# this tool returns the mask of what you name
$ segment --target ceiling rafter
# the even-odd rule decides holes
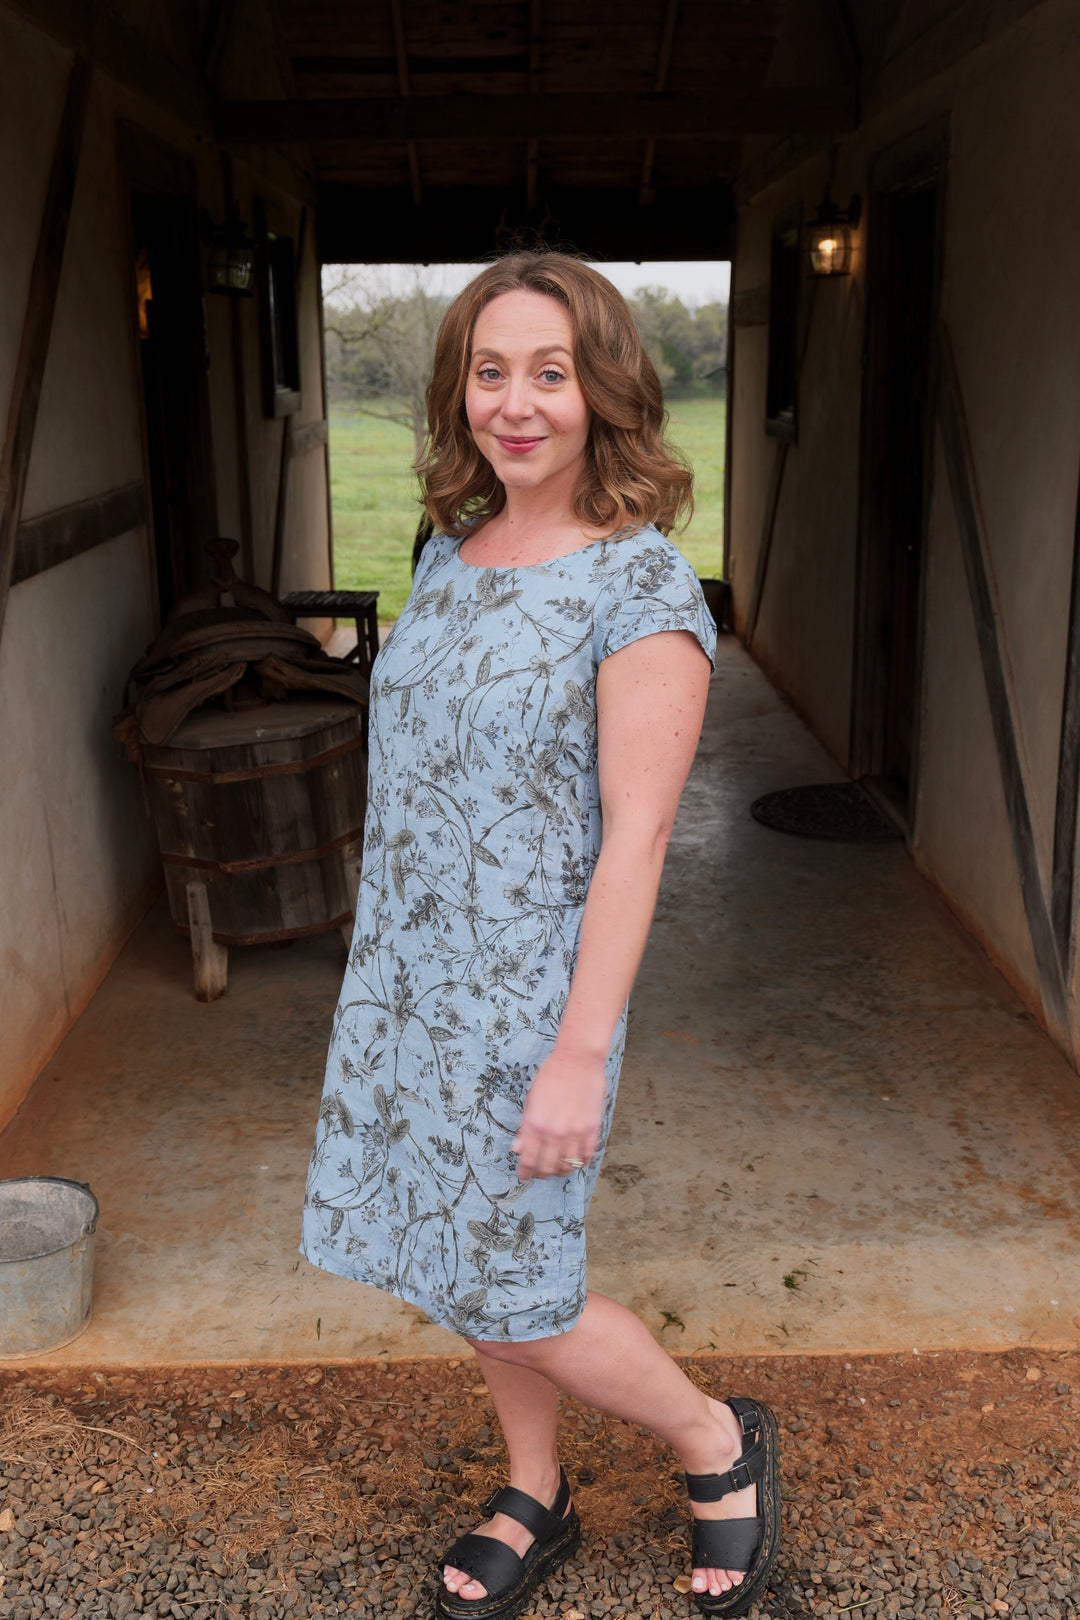
[[[226,101],[216,105],[216,128],[221,140],[237,144],[361,141],[371,143],[488,141],[510,139],[641,140],[642,136],[672,140],[698,140],[709,137],[738,139],[751,134],[846,133],[855,127],[852,88],[796,86],[732,90],[722,97],[698,95],[555,94],[290,100]]]
[[[679,0],[668,0],[662,27],[654,89],[656,93],[663,93],[667,87],[667,81],[679,8]],[[655,158],[656,136],[649,136],[646,141],[639,193],[639,206],[651,205],[655,200],[655,191],[652,185],[652,175]]]
[[[540,42],[542,23],[542,0],[530,0],[529,24],[528,77],[530,95],[535,96],[540,93]],[[530,214],[535,210],[539,151],[539,139],[531,135],[527,142],[526,169],[526,193],[527,209]]]
[[[402,6],[402,0],[390,0],[390,4],[399,92],[402,100],[410,98],[410,85]],[[423,200],[419,163],[418,147],[415,139],[408,139],[406,147],[414,206],[422,206]]]

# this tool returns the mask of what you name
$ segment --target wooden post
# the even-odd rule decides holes
[[[77,55],[72,66],[43,209],[0,457],[0,638],[10,591],[16,542],[58,292],[86,118],[92,69],[87,59]]]
[[[195,994],[197,1000],[208,1003],[223,995],[227,987],[228,949],[214,940],[207,888],[205,884],[193,882],[187,885],[187,895],[191,946],[193,962]]]
[[[1078,493],[1074,533],[1073,560],[1064,688],[1062,705],[1055,815],[1052,879],[1052,917],[1059,955],[1068,985],[1073,955],[1073,930],[1078,802],[1080,798],[1080,497]]]

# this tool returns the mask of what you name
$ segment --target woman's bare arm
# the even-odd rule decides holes
[[[689,631],[668,631],[641,638],[605,659],[599,667],[597,690],[600,788],[603,814],[603,841],[584,908],[577,964],[555,1046],[533,1078],[515,1145],[521,1178],[566,1174],[566,1158],[588,1162],[595,1153],[606,1088],[606,1061],[614,1029],[634,982],[652,918],[667,844],[700,733],[708,687],[709,663]]]

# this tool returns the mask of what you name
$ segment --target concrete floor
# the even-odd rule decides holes
[[[835,846],[769,832],[749,818],[750,800],[771,788],[836,777],[833,766],[732,637],[723,639],[703,745],[682,806],[649,950],[634,998],[620,1110],[589,1226],[591,1284],[629,1302],[672,1349],[815,1352],[1075,1344],[1080,1336],[1080,1081],[913,867],[902,846]],[[329,1025],[345,959],[339,937],[231,953],[229,994],[208,1008],[193,1001],[188,953],[160,905],[139,928],[101,990],[0,1141],[0,1175],[59,1174],[90,1182],[101,1201],[93,1325],[75,1344],[41,1362],[100,1366],[177,1361],[249,1363],[451,1351],[457,1342],[410,1307],[316,1271],[296,1255],[299,1210]]]

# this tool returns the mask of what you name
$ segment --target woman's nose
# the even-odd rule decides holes
[[[502,413],[506,418],[517,421],[533,415],[533,405],[528,380],[524,378],[512,378],[508,380],[502,403]]]

